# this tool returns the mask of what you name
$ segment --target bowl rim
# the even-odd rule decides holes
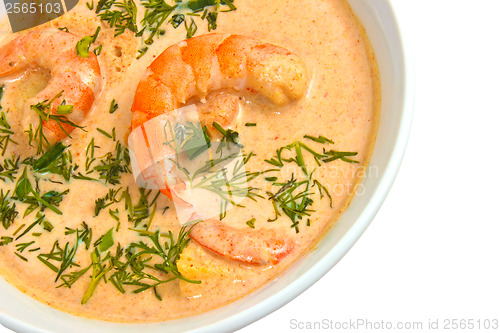
[[[399,73],[404,77],[402,81],[404,85],[401,118],[398,129],[398,133],[385,171],[369,203],[363,210],[361,214],[342,238],[306,272],[300,275],[300,277],[287,285],[281,290],[268,297],[257,305],[205,326],[192,330],[192,332],[211,332],[234,331],[242,328],[268,315],[282,307],[297,297],[318,281],[339,262],[342,258],[352,247],[368,227],[385,200],[396,178],[403,159],[410,135],[414,110],[413,108],[415,87],[413,63],[409,43],[405,43],[401,36],[401,25],[394,12],[394,7],[391,0],[385,0],[386,4],[392,18],[396,35],[401,46],[402,66],[404,73]],[[13,330],[25,332],[51,333],[45,329],[19,320],[0,310],[0,324]],[[342,251],[334,251],[340,247]]]

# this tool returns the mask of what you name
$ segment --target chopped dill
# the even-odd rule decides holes
[[[18,214],[15,203],[11,201],[9,197],[10,191],[7,191],[5,194],[2,189],[0,192],[0,220],[4,229],[8,230],[13,223]]]
[[[55,280],[56,283],[66,270],[73,267],[80,267],[74,260],[80,243],[87,244],[92,234],[88,226],[84,222],[82,225],[82,229],[76,229],[74,232],[76,239],[74,243],[67,242],[62,248],[59,244],[59,241],[55,241],[50,252],[48,253],[42,253],[37,256],[38,259],[57,274]]]
[[[66,115],[60,114],[51,114],[52,104],[54,101],[62,96],[63,92],[62,90],[51,99],[43,101],[29,107],[39,115],[39,121],[35,130],[30,123],[30,128],[25,131],[29,137],[29,144],[31,147],[33,140],[36,144],[37,150],[37,154],[41,154],[48,145],[49,147],[49,142],[43,131],[43,123],[49,121],[54,121],[67,136],[71,138],[71,136],[63,125],[65,125],[84,130],[84,128],[74,123],[67,118]],[[67,105],[64,110],[68,111]]]
[[[15,245],[16,247],[16,251],[18,251],[20,253],[24,252],[25,250],[35,243],[35,241],[30,241],[32,242],[23,243],[19,243]]]
[[[35,210],[40,207],[42,212],[46,207],[58,214],[62,216],[62,212],[57,208],[62,200],[62,197],[70,191],[68,190],[62,192],[50,191],[42,195],[37,186],[33,187],[27,172],[28,168],[26,166],[23,172],[17,180],[14,192],[15,196],[14,199],[28,204],[29,205],[25,212],[24,216],[28,215]]]
[[[96,56],[99,56],[102,52],[103,45],[102,44],[98,46],[92,51]]]
[[[17,145],[17,142],[11,139],[11,135],[15,134],[14,133],[11,129],[11,127],[7,120],[5,112],[0,112],[0,145],[1,155],[4,156],[10,142]],[[0,94],[0,101],[1,99],[1,95],[3,94]],[[1,86],[2,90],[3,92],[3,86],[2,88]],[[1,111],[1,106],[0,105],[0,109]]]
[[[66,244],[67,253],[64,257],[64,251],[56,241],[50,254],[39,255],[38,257],[43,263],[57,274],[56,282],[59,276],[62,283],[57,288],[64,287],[70,288],[90,271],[90,282],[80,302],[85,305],[93,295],[100,282],[110,283],[121,293],[125,293],[127,286],[132,287],[132,293],[140,293],[147,290],[152,290],[157,299],[161,301],[161,296],[158,292],[157,287],[163,284],[179,279],[194,283],[200,283],[200,281],[194,281],[184,278],[177,269],[177,262],[183,250],[190,240],[187,236],[191,228],[183,227],[175,238],[171,231],[164,235],[159,232],[136,231],[142,240],[130,244],[126,249],[117,243],[114,253],[111,250],[114,244],[112,228],[99,238],[94,244],[94,250],[90,253],[91,264],[80,269],[73,261],[73,250],[77,248],[83,235],[77,233],[77,241],[73,246]],[[62,273],[73,266],[78,268],[74,271]]]
[[[41,175],[49,173],[62,176],[65,181],[69,182],[74,173],[78,169],[78,165],[73,164],[73,160],[71,151],[66,149],[69,147],[59,142],[47,150],[43,155],[36,159],[32,158],[27,159],[22,162],[24,164],[31,165],[34,172]]]
[[[118,199],[118,195],[122,189],[121,187],[117,189],[113,188],[109,189],[108,193],[104,196],[106,197],[96,199],[95,202],[94,216],[98,216],[102,210],[112,205],[113,204],[121,201],[123,197]]]
[[[128,188],[124,193],[126,209],[128,212],[128,221],[133,224],[134,228],[138,227],[141,222],[147,219],[149,220],[149,223],[145,226],[149,226],[153,218],[156,211],[156,206],[154,204],[160,193],[161,192],[157,192],[155,196],[151,202],[149,202],[149,197],[153,190],[146,190],[142,188],[139,188],[140,195],[137,204],[133,204],[130,196]],[[150,207],[154,207],[152,211],[150,211]]]
[[[109,110],[109,113],[112,114],[117,111],[118,107],[118,102],[117,104],[114,98],[111,102]]]
[[[255,224],[256,218],[253,218],[249,220],[246,222],[246,226],[247,225],[252,229],[256,228],[255,227]]]
[[[175,0],[169,3],[167,0],[140,0],[140,5],[145,8],[144,15],[139,21],[137,4],[135,0],[99,0],[95,8],[95,12],[102,22],[106,22],[110,28],[113,28],[115,37],[120,35],[128,31],[132,32],[136,37],[142,37],[144,46],[139,49],[137,58],[141,58],[147,51],[149,46],[154,43],[155,38],[158,38],[166,33],[166,29],[170,26],[176,29],[183,25],[186,32],[186,38],[191,38],[196,34],[198,27],[195,18],[202,21],[206,21],[209,31],[217,30],[217,21],[219,13],[233,11],[237,9],[234,4],[234,0]],[[94,1],[86,4],[90,10],[94,10]]]
[[[5,236],[1,236],[3,237],[0,237],[0,246],[5,246],[13,242],[15,240],[11,237]]]
[[[15,177],[19,169],[19,164],[20,158],[18,157],[12,156],[12,158],[8,158],[4,159],[3,164],[4,165],[0,164],[0,180],[4,181],[5,182],[8,180],[14,183]]]
[[[27,234],[36,226],[41,226],[45,229],[48,225],[49,230],[52,226],[46,219],[45,215],[39,212],[38,212],[36,216],[36,220],[31,224],[23,230],[24,226],[26,225],[22,225],[14,234],[15,235],[23,229],[22,233],[15,238],[16,242],[18,240]]]
[[[14,252],[14,254],[22,260],[26,262],[28,262],[28,259],[25,257],[21,255],[17,252]]]
[[[300,141],[296,141],[291,144],[279,148],[271,159],[267,159],[264,161],[275,167],[281,168],[290,163],[297,165],[301,170],[304,175],[303,179],[298,180],[293,173],[291,178],[285,181],[278,181],[278,177],[274,176],[270,177],[264,177],[266,181],[272,182],[274,187],[279,187],[278,191],[274,193],[270,191],[267,192],[268,198],[272,203],[275,215],[273,218],[268,219],[269,223],[277,220],[281,213],[285,214],[291,221],[291,227],[299,233],[299,222],[306,218],[310,226],[309,217],[314,211],[311,207],[313,203],[312,197],[316,192],[315,187],[319,193],[320,199],[326,196],[330,202],[330,206],[332,206],[332,198],[327,188],[317,179],[313,178],[314,169],[310,170],[307,168],[304,156],[306,152],[311,155],[318,166],[337,160],[339,160],[349,163],[360,163],[350,158],[358,154],[355,152],[343,152],[323,149],[322,152],[318,152],[307,145]],[[323,136],[316,137],[305,135],[304,138],[323,145],[334,144],[333,141]]]
[[[99,128],[96,128],[98,132],[107,137],[108,138],[112,139],[113,137],[112,135],[103,130]]]
[[[130,161],[129,150],[121,144],[121,142],[117,141],[115,147],[114,151],[107,153],[99,160],[100,164],[92,168],[99,174],[99,179],[103,180],[106,183],[113,185],[119,184],[121,176],[120,177],[121,173],[131,173],[130,165]]]

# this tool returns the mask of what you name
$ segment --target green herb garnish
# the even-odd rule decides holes
[[[118,109],[118,105],[115,100],[114,98],[111,102],[109,110],[109,113],[112,114]]]
[[[66,130],[63,125],[66,125],[84,130],[84,128],[74,123],[68,119],[65,115],[61,114],[51,114],[52,104],[55,100],[61,97],[64,91],[62,91],[51,99],[40,102],[35,105],[31,105],[30,109],[37,113],[39,117],[39,121],[37,126],[35,130],[30,124],[30,128],[26,131],[29,137],[29,144],[31,145],[34,140],[37,145],[37,154],[43,153],[44,148],[49,145],[49,142],[43,131],[43,123],[49,121],[55,121],[59,127],[67,136],[71,138],[70,134]],[[68,110],[67,109],[67,104],[64,109]]]
[[[73,261],[77,252],[78,248],[81,243],[87,243],[92,234],[90,230],[86,224],[82,224],[82,229],[76,229],[75,233],[76,239],[73,244],[69,242],[62,247],[59,245],[59,241],[55,241],[50,252],[48,253],[43,253],[38,255],[38,259],[57,274],[55,279],[56,283],[66,270],[72,267],[78,267],[79,265]]]
[[[0,180],[4,181],[8,180],[12,182],[15,180],[15,176],[17,173],[19,169],[19,162],[20,160],[18,156],[17,159],[14,155],[12,158],[8,158],[4,159],[3,164],[2,166],[0,163]]]
[[[11,237],[5,236],[1,236],[3,237],[0,237],[0,246],[4,246],[9,244],[13,242],[15,240]]]
[[[94,249],[91,253],[91,264],[81,269],[60,275],[63,283],[57,287],[70,287],[84,276],[91,270],[90,283],[82,298],[81,304],[86,304],[93,295],[101,280],[105,283],[110,282],[120,293],[125,293],[127,286],[133,287],[133,293],[139,293],[151,289],[157,299],[162,300],[156,288],[163,284],[179,279],[194,283],[200,283],[200,281],[193,281],[184,278],[177,269],[177,262],[183,250],[189,241],[188,235],[190,228],[182,227],[176,239],[171,231],[164,235],[157,232],[138,231],[142,241],[132,243],[124,250],[119,243],[113,254],[110,250],[113,242],[112,235],[112,229],[94,243]],[[47,260],[45,264],[55,272],[60,273],[61,269]],[[60,252],[57,247],[55,252],[58,256],[51,255],[50,257],[57,262],[62,262]],[[67,267],[77,265],[66,259]]]
[[[76,47],[75,46],[77,55],[83,58],[89,58],[89,49],[91,44],[95,42],[98,36],[101,29],[100,27],[97,27],[96,31],[93,36],[88,36],[84,37],[79,41],[77,42]]]
[[[121,187],[117,189],[113,188],[109,190],[105,197],[96,199],[95,201],[95,205],[94,216],[98,216],[102,210],[110,206],[115,203],[120,202],[123,198],[118,199],[118,195],[122,189]]]
[[[100,252],[104,252],[111,248],[114,244],[113,233],[113,229],[115,228],[111,228],[108,232],[99,238],[94,244],[94,246],[98,248]]]
[[[86,36],[77,42],[76,47],[76,52],[79,57],[85,58],[89,58],[89,51],[90,45],[92,42],[92,36]]]
[[[247,225],[252,229],[256,228],[255,227],[255,223],[256,219],[254,218],[251,219],[246,222],[246,226]]]
[[[99,173],[99,178],[105,182],[114,185],[119,184],[120,180],[120,173],[131,173],[130,164],[130,159],[129,152],[128,148],[124,147],[120,142],[117,142],[115,146],[114,152],[109,152],[103,156],[100,160],[100,164],[92,168]]]
[[[265,160],[268,164],[281,168],[290,163],[297,165],[301,170],[304,175],[304,179],[298,180],[293,173],[291,179],[284,181],[278,181],[278,177],[265,177],[267,181],[273,182],[273,186],[279,187],[279,190],[275,193],[268,191],[268,199],[272,202],[275,213],[274,217],[269,219],[270,222],[275,221],[282,212],[292,221],[291,227],[299,233],[299,222],[315,211],[310,208],[313,203],[312,196],[316,193],[312,188],[317,188],[321,199],[325,196],[329,198],[330,202],[330,206],[332,206],[332,198],[327,188],[318,180],[313,177],[314,170],[308,170],[304,157],[306,153],[311,154],[317,166],[337,160],[339,160],[349,163],[360,163],[349,158],[357,155],[357,152],[340,152],[323,148],[322,152],[318,152],[299,140],[293,143],[285,146],[278,149],[273,157]],[[323,136],[316,137],[305,135],[304,138],[324,145],[333,144],[333,141]]]
[[[18,214],[15,203],[11,201],[9,197],[10,191],[6,191],[5,195],[2,189],[0,192],[0,220],[4,229],[6,230],[10,228]]]
[[[237,9],[232,0],[175,0],[170,3],[165,0],[141,0],[140,3],[145,9],[143,17],[138,24],[138,9],[135,0],[99,0],[95,9],[96,14],[103,22],[107,22],[111,28],[114,28],[115,36],[121,35],[127,30],[133,33],[137,37],[144,37],[143,42],[145,46],[140,48],[138,52],[138,58],[141,58],[147,51],[149,46],[153,43],[155,39],[165,34],[166,29],[169,25],[176,29],[181,26],[184,26],[186,30],[186,38],[190,38],[194,36],[198,29],[195,17],[208,23],[208,31],[216,30],[218,16],[220,12],[229,12]],[[87,3],[87,7],[92,10],[94,7],[93,3]]]
[[[14,133],[11,129],[11,127],[7,120],[5,112],[1,111],[0,116],[0,143],[1,155],[4,156],[9,144],[10,143],[16,144],[18,143],[11,139],[11,135],[15,134]],[[0,105],[0,110],[1,110],[1,106]],[[1,101],[1,96],[0,99]]]

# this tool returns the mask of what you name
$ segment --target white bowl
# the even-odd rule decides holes
[[[389,0],[350,0],[351,6],[366,29],[375,51],[379,66],[382,84],[382,107],[379,131],[370,165],[378,168],[376,173],[368,174],[362,183],[364,193],[355,198],[336,224],[319,243],[316,250],[297,263],[277,280],[269,285],[231,304],[200,315],[168,322],[148,324],[121,324],[104,322],[77,317],[59,311],[36,301],[13,287],[0,278],[0,323],[16,332],[54,332],[93,333],[104,332],[111,333],[146,332],[150,333],[170,331],[177,332],[188,331],[205,332],[212,331],[216,332],[233,331],[249,324],[276,310],[300,294],[317,281],[339,261],[353,245],[367,227],[376,214],[394,181],[403,157],[411,126],[413,95],[413,79],[410,68],[409,53],[405,53],[398,26]]]

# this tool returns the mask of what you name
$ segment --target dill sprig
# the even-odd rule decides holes
[[[2,111],[1,101],[3,97],[3,93],[4,87],[2,84],[0,87],[0,141],[0,145],[1,155],[4,156],[10,142],[11,143],[16,144],[18,143],[11,139],[11,135],[15,134],[14,133],[11,128],[10,124],[8,122],[6,115],[4,111]]]
[[[156,38],[165,34],[167,26],[171,26],[175,29],[183,25],[186,32],[186,38],[192,38],[196,33],[198,29],[196,19],[207,22],[208,30],[211,31],[217,29],[217,21],[219,13],[233,11],[237,9],[234,4],[234,0],[175,0],[170,3],[166,0],[140,0],[140,3],[145,9],[144,15],[138,25],[137,8],[137,3],[133,0],[99,0],[95,8],[96,15],[104,22],[108,23],[111,28],[114,28],[115,37],[121,35],[127,30],[132,32],[137,37],[144,37],[143,41],[145,46],[140,48],[138,52],[138,58],[142,57]],[[87,3],[87,7],[92,11],[94,7],[93,0],[92,3]]]
[[[261,174],[270,171],[256,172],[246,171],[244,167],[254,154],[242,155],[241,150],[242,146],[239,142],[239,133],[230,129],[224,129],[220,124],[213,122],[214,128],[219,131],[222,136],[219,142],[213,143],[209,141],[206,127],[202,129],[199,123],[187,122],[182,124],[178,123],[173,127],[169,120],[164,128],[165,143],[175,152],[175,158],[170,159],[184,175],[186,180],[193,189],[203,189],[217,195],[221,200],[219,217],[222,221],[230,204],[234,206],[243,207],[240,203],[236,202],[235,198],[249,198],[253,200],[264,197],[258,193],[260,189],[248,186],[248,182],[252,180]],[[195,170],[191,170],[188,166],[181,164],[181,154],[186,154],[189,160],[193,160],[212,147],[213,148],[209,153],[203,156],[201,162],[196,160],[195,165],[202,165]]]
[[[20,243],[19,243],[15,245],[16,249],[17,252],[21,253],[25,251],[27,249],[36,242],[34,241],[30,241],[32,242]]]
[[[14,192],[15,196],[13,198],[19,201],[27,203],[29,205],[25,212],[25,216],[32,212],[37,208],[40,207],[42,211],[47,208],[62,216],[62,212],[55,206],[59,206],[63,196],[69,192],[68,190],[62,192],[50,191],[42,195],[37,186],[33,187],[29,176],[28,175],[28,169],[26,166],[23,172],[17,180]]]
[[[7,236],[4,236],[0,237],[0,246],[5,246],[13,242],[15,240],[11,237]]]
[[[120,1],[116,0],[99,0],[95,11],[98,17],[103,21],[108,23],[111,28],[114,28],[115,32],[115,37],[122,34],[127,30],[129,30],[134,33],[138,33],[137,20],[137,6],[134,0],[124,0]]]
[[[121,173],[130,173],[130,158],[128,148],[124,147],[122,143],[117,141],[115,145],[114,150],[108,152],[100,157],[96,157],[95,152],[100,147],[95,145],[95,140],[93,137],[87,147],[86,151],[85,174],[78,172],[79,166],[73,162],[73,158],[69,147],[60,142],[51,147],[38,158],[32,157],[26,159],[21,163],[31,166],[34,172],[38,175],[50,174],[62,176],[65,181],[69,182],[71,178],[90,181],[95,181],[100,180],[113,185],[120,183]],[[3,168],[0,164],[0,179],[7,178],[13,180],[14,173],[12,160],[5,160],[9,162]],[[107,138],[116,141],[115,129],[113,127],[111,134],[101,130]],[[97,173],[95,179],[91,174]]]
[[[117,111],[118,107],[118,103],[116,103],[115,99],[113,99],[110,104],[109,113],[112,114]]]
[[[161,29],[163,25],[178,6],[177,4],[171,5],[167,4],[165,0],[141,0],[141,4],[146,8],[146,13],[145,11],[144,17],[141,22],[149,33],[148,39],[147,37],[144,42],[147,45],[152,45],[154,37],[164,33],[164,30]],[[178,15],[172,19],[172,26],[176,29],[182,22],[177,21],[180,19],[180,15]]]
[[[0,164],[0,180],[4,181],[8,180],[12,182],[15,180],[15,176],[19,170],[19,166],[20,158],[13,155],[12,158],[8,158],[4,159],[3,164],[4,165]]]
[[[103,180],[107,184],[116,185],[120,183],[121,173],[131,173],[130,164],[130,157],[128,148],[124,147],[120,141],[117,141],[115,145],[114,151],[109,152],[99,159],[100,164],[92,168],[99,174],[99,179]]]
[[[154,217],[156,210],[156,200],[158,199],[160,192],[158,191],[155,196],[151,202],[149,201],[149,197],[153,190],[146,190],[142,188],[139,188],[139,193],[140,195],[137,203],[133,204],[129,193],[129,189],[127,188],[123,195],[125,202],[125,207],[128,213],[128,221],[133,224],[134,228],[136,228],[142,222],[148,218],[148,223],[146,226],[146,230],[150,227],[151,222]]]
[[[49,232],[53,231],[53,227],[51,223],[47,220],[45,215],[40,212],[39,211],[36,215],[36,220],[31,224],[27,227],[25,228],[24,229],[25,225],[20,226],[14,233],[16,236],[15,240],[17,241],[18,240],[27,234],[36,226],[42,226],[43,229]],[[17,233],[22,231],[22,233],[17,236]]]
[[[127,213],[128,222],[132,224],[134,228],[138,227],[140,223],[147,220],[147,222],[144,226],[146,231],[148,230],[156,213],[156,202],[160,194],[158,190],[150,202],[150,197],[153,192],[152,190],[146,190],[143,188],[139,188],[139,197],[137,203],[133,202],[128,186],[124,191],[121,187],[119,188],[111,188],[105,196],[95,200],[95,207],[94,212],[97,217],[101,212],[101,211],[115,204],[122,202],[124,203],[124,208]],[[115,210],[109,209],[108,212],[111,217],[117,222],[116,230],[118,230],[120,225],[119,211],[117,207]]]
[[[204,152],[210,148],[211,144],[208,136],[206,127],[202,128],[200,124],[194,122],[176,123],[173,130],[170,121],[167,123],[171,138],[176,138],[164,143],[170,146],[176,153],[176,157],[178,162],[178,157],[181,152],[184,152],[190,160],[193,160]],[[165,128],[165,137],[168,138],[168,135],[166,134],[167,128]]]
[[[190,230],[183,226],[176,240],[170,230],[162,243],[159,230],[152,235],[145,235],[150,241],[150,245],[142,241],[130,245],[127,250],[128,256],[127,261],[121,270],[113,274],[112,278],[117,286],[127,285],[136,287],[133,293],[139,293],[152,288],[157,299],[162,300],[156,289],[160,285],[179,279],[194,283],[200,283],[200,282],[187,279],[183,277],[177,268],[177,261],[180,257],[180,255],[189,242],[188,234]],[[119,274],[128,266],[133,274]],[[147,268],[153,270],[155,274],[146,272]],[[157,277],[164,274],[168,276],[164,279]]]
[[[72,267],[80,267],[74,261],[78,248],[80,244],[88,244],[92,236],[91,230],[86,223],[82,223],[82,229],[77,229],[73,231],[70,230],[69,234],[74,233],[76,238],[74,243],[67,242],[62,248],[59,244],[59,241],[55,241],[50,252],[48,253],[42,253],[37,256],[39,260],[57,274],[55,280],[56,283],[66,270]]]
[[[296,232],[299,232],[298,226],[300,221],[305,217],[309,217],[314,210],[310,208],[313,203],[312,197],[313,192],[310,191],[311,184],[314,184],[310,178],[300,181],[294,178],[292,173],[291,179],[284,183],[277,182],[272,185],[281,187],[276,193],[268,192],[269,198],[272,201],[275,212],[275,217],[267,220],[271,222],[276,220],[280,214],[279,208],[292,222],[291,228],[295,228]]]
[[[179,279],[194,283],[200,283],[200,281],[194,281],[184,278],[177,269],[177,262],[183,250],[191,240],[187,237],[191,227],[182,227],[176,238],[170,230],[166,235],[159,232],[138,231],[138,236],[144,240],[132,243],[125,249],[118,243],[113,254],[111,249],[114,245],[113,235],[113,229],[111,229],[94,243],[94,250],[90,253],[91,264],[78,270],[60,275],[61,269],[49,262],[45,264],[60,276],[63,283],[57,287],[71,287],[91,270],[90,282],[82,298],[81,304],[86,304],[93,295],[100,282],[108,283],[108,280],[120,293],[125,293],[127,285],[133,288],[132,293],[139,293],[152,289],[156,298],[161,300],[161,296],[158,292],[157,287],[163,284]],[[56,246],[55,250],[56,256],[50,256],[58,262],[63,262],[60,250]],[[66,267],[75,266],[72,260],[66,259]]]
[[[43,153],[44,149],[49,146],[49,142],[43,131],[43,122],[54,121],[67,136],[71,138],[71,136],[64,127],[63,125],[66,125],[84,130],[84,128],[74,123],[65,116],[73,111],[69,109],[63,100],[55,115],[51,113],[52,107],[52,103],[63,95],[63,90],[49,100],[45,100],[29,107],[38,114],[39,121],[35,130],[31,124],[29,129],[25,131],[29,137],[29,145],[31,145],[34,140],[37,148],[37,155]],[[64,111],[60,115],[61,106]]]
[[[359,163],[358,161],[350,159],[350,157],[356,156],[358,152],[348,152],[329,150],[323,149],[321,153],[314,150],[307,145],[300,141],[296,141],[291,144],[282,147],[277,150],[275,155],[270,159],[266,159],[265,162],[278,167],[283,167],[285,163],[294,163],[301,168],[306,176],[308,173],[303,156],[304,156],[304,151],[310,153],[319,167],[322,163],[327,163],[339,159],[345,162],[352,163]],[[319,143],[328,144],[333,144],[333,141],[330,140],[323,137],[315,138],[307,135],[303,137]],[[285,151],[295,152],[295,156],[287,158],[283,157]]]
[[[224,147],[229,151],[230,151],[232,147],[244,148],[243,147],[243,146],[239,141],[239,133],[230,129],[224,129],[221,125],[216,122],[213,122],[212,126],[222,135],[222,138],[218,147],[217,148],[216,153],[221,154],[222,154]]]
[[[15,219],[18,215],[16,208],[16,204],[9,199],[10,191],[8,191],[4,194],[3,189],[0,192],[0,220],[4,229],[8,230],[13,223]]]
[[[275,221],[283,213],[292,221],[291,227],[299,233],[299,222],[305,218],[308,218],[314,210],[310,208],[313,203],[312,196],[316,193],[312,188],[317,188],[321,199],[325,196],[329,198],[330,206],[332,206],[332,198],[327,188],[318,180],[312,177],[315,169],[309,170],[307,167],[304,156],[306,152],[311,155],[318,166],[337,160],[349,163],[360,163],[350,157],[357,156],[357,152],[348,152],[329,150],[323,147],[322,152],[317,152],[309,146],[300,141],[296,141],[291,144],[282,147],[278,149],[273,157],[264,161],[280,169],[290,163],[297,165],[301,170],[304,175],[304,179],[298,180],[293,173],[289,180],[283,181],[278,181],[278,177],[266,177],[267,181],[273,182],[273,186],[279,187],[278,191],[274,193],[270,191],[267,192],[268,199],[272,202],[275,214],[273,218],[268,219],[269,222]],[[316,137],[305,135],[304,138],[323,145],[330,145],[335,143],[333,141],[323,136]]]
[[[9,144],[10,143],[17,144],[17,142],[11,139],[11,135],[15,134],[14,133],[11,129],[11,127],[7,120],[5,112],[0,112],[0,145],[1,155],[4,156]],[[0,95],[0,101],[1,99],[1,93]],[[0,109],[1,111],[1,106],[0,105]],[[2,89],[3,91],[3,87],[1,87]]]
[[[21,201],[29,205],[28,206],[25,211],[24,216],[25,217],[27,216],[39,208],[40,208],[40,211],[44,211],[46,207],[52,210],[54,209],[49,207],[58,207],[62,201],[65,195],[69,193],[69,189],[67,189],[62,192],[52,190],[47,192],[42,195],[38,194],[42,200],[40,200],[35,196],[28,196]]]
[[[121,201],[123,197],[122,198],[118,198],[118,194],[121,192],[122,188],[121,187],[119,188],[111,188],[105,196],[101,198],[96,199],[95,202],[94,216],[98,216],[102,210],[110,206],[115,203],[117,203]]]
[[[22,162],[24,164],[31,165],[34,172],[40,175],[47,174],[49,173],[62,176],[65,181],[69,182],[74,173],[78,169],[78,165],[74,164],[71,151],[66,148],[70,148],[59,142],[47,150],[44,154],[37,158],[32,157],[27,159]]]

